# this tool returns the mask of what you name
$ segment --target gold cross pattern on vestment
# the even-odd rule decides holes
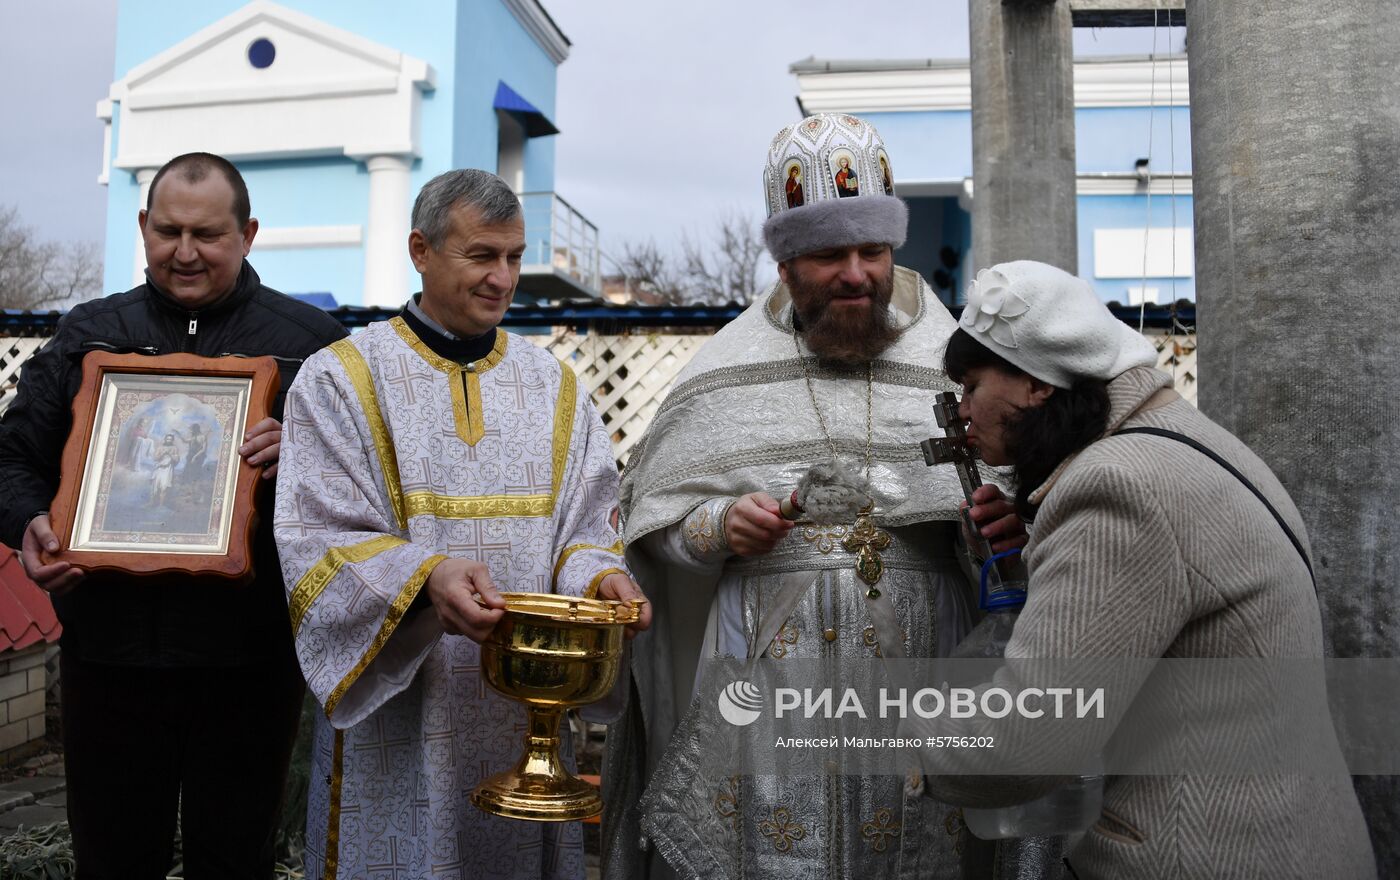
[[[892,539],[887,532],[874,526],[869,509],[858,514],[852,532],[843,540],[841,545],[847,552],[856,554],[856,573],[870,588],[867,592],[867,598],[876,599],[882,594],[875,586],[882,577],[884,565],[879,552],[889,547]]]

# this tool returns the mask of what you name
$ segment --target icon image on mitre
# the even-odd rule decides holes
[[[803,187],[804,174],[800,161],[792,160],[786,167],[784,188],[787,207],[792,208],[799,207],[805,204],[805,197]]]
[[[854,154],[849,149],[839,148],[830,154],[831,169],[837,195],[842,198],[860,195],[859,181],[856,169]]]

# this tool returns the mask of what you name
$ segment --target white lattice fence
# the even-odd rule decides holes
[[[612,439],[618,461],[624,464],[670,389],[674,379],[709,337],[705,335],[670,335],[652,334],[618,335],[577,334],[566,330],[547,335],[534,335],[526,337],[571,365],[591,394]],[[1159,350],[1158,366],[1175,377],[1175,389],[1191,402],[1196,403],[1197,375],[1196,342],[1195,334],[1171,334],[1149,331],[1146,335]],[[47,340],[39,338],[0,338],[0,413],[14,397],[14,386],[24,361]]]
[[[603,421],[612,436],[618,461],[624,463],[665,397],[677,375],[709,336],[626,335],[620,336],[592,335],[580,336],[568,331],[559,331],[551,336],[536,335],[529,338],[572,366],[593,395]],[[1145,335],[1159,351],[1158,367],[1174,377],[1176,390],[1193,405],[1197,399],[1196,335],[1148,331]]]
[[[17,337],[0,337],[0,413],[3,413],[15,396],[15,387],[18,380],[20,369],[28,358],[48,340],[44,338]]]
[[[1194,333],[1180,333],[1174,334],[1148,332],[1144,334],[1158,348],[1158,368],[1173,376],[1175,390],[1185,399],[1194,405],[1197,403],[1197,338]]]
[[[593,334],[581,335],[562,330],[551,336],[532,336],[530,340],[546,348],[573,368],[589,391],[613,442],[615,455],[620,463],[625,462],[670,389],[675,378],[709,337],[705,335],[664,335],[658,334],[611,336]]]

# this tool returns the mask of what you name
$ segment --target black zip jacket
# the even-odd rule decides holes
[[[72,422],[71,404],[81,385],[83,356],[92,351],[148,354],[190,353],[204,357],[270,355],[278,360],[281,384],[272,415],[281,421],[284,395],[305,357],[348,334],[343,327],[322,310],[265,287],[245,260],[231,295],[208,309],[189,312],[149,282],[131,290],[75,306],[59,323],[55,336],[24,364],[15,400],[0,420],[0,541],[18,550],[27,524],[34,515],[47,510],[59,486],[61,456]],[[272,481],[260,481],[253,582],[241,585],[205,578],[171,580],[93,572],[71,591],[53,600],[63,628],[62,650],[89,662],[160,667],[240,665],[287,658],[292,650],[286,600],[272,533]]]

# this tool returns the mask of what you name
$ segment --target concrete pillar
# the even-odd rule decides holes
[[[145,283],[145,270],[147,266],[144,245],[143,237],[138,227],[135,243],[132,282],[132,287]],[[151,183],[158,170],[157,168],[140,168],[133,172],[139,188],[139,195],[138,200],[139,210],[145,210]]]
[[[1320,596],[1327,651],[1334,656],[1400,657],[1400,552],[1394,507],[1400,494],[1400,327],[1394,281],[1400,274],[1400,92],[1395,83],[1395,46],[1400,45],[1400,14],[1384,0],[1193,0],[1187,6],[1195,207],[1201,409],[1241,437],[1270,464],[1291,494],[1307,524]],[[1400,786],[1392,777],[1358,781],[1383,876],[1400,876]]]
[[[974,197],[972,249],[976,262],[971,271],[1011,259],[1034,259],[1052,264],[1072,273],[1077,272],[1076,185],[1071,14],[1067,0],[1021,0],[1015,3],[998,0],[969,0],[971,66]]]
[[[369,195],[368,220],[365,241],[365,262],[363,304],[398,308],[409,296],[408,278],[409,266],[408,239],[411,228],[410,172],[412,157],[392,155],[370,156],[366,161],[369,177]]]

